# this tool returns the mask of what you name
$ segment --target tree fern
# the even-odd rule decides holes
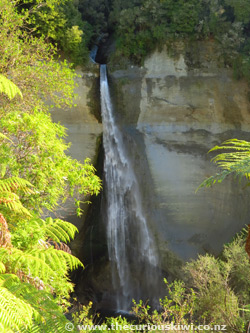
[[[2,327],[7,330],[8,329],[17,330],[21,327],[27,328],[32,325],[33,321],[33,317],[36,311],[31,305],[12,291],[11,292],[11,287],[15,284],[21,283],[16,275],[12,274],[0,274],[0,309],[1,307],[0,316],[0,322]]]
[[[46,235],[51,239],[57,242],[62,242],[66,243],[68,242],[75,237],[75,233],[79,230],[72,224],[68,222],[63,221],[59,219],[52,220],[54,219],[50,218],[47,218],[44,227]]]
[[[227,152],[220,153],[213,158],[212,161],[217,164],[221,171],[203,181],[201,185],[197,188],[206,187],[210,187],[217,182],[219,183],[223,181],[227,176],[232,175],[240,178],[240,179],[244,177],[249,180],[250,178],[250,142],[242,140],[234,139],[225,141],[221,146],[216,146],[208,152],[212,152],[222,150],[227,150]]]
[[[19,197],[16,193],[16,192],[20,191],[26,194],[30,194],[34,192],[31,189],[32,185],[27,181],[23,179],[16,177],[11,177],[13,178],[1,179],[0,180],[0,207],[2,205],[10,210],[18,213],[22,213],[26,215],[31,216],[29,212],[22,204]]]
[[[11,238],[8,224],[2,213],[0,213],[0,323],[0,330],[4,332],[65,332],[65,324],[68,322],[63,313],[63,308],[59,304],[68,304],[67,300],[70,294],[73,290],[73,285],[68,279],[68,272],[83,264],[77,258],[66,252],[55,248],[54,244],[49,243],[49,241],[60,243],[70,241],[75,235],[77,228],[71,224],[58,219],[54,220],[50,217],[44,221],[34,214],[31,219],[31,213],[23,207],[19,197],[17,193],[24,191],[28,194],[34,194],[30,183],[19,178],[14,177],[9,179],[0,179],[0,208],[9,209],[8,218],[11,218],[11,213],[18,213],[20,218],[14,225]],[[38,236],[33,243],[31,240],[36,231]],[[22,233],[19,232],[26,228],[26,232]],[[33,233],[30,239],[29,232]],[[26,239],[22,241],[22,236]],[[24,244],[32,244],[32,246]]]
[[[14,245],[19,248],[23,250],[28,248],[32,248],[36,244],[38,248],[47,248],[52,246],[57,249],[66,250],[66,252],[70,253],[69,249],[65,243],[69,242],[75,237],[75,233],[79,231],[74,225],[68,222],[58,219],[53,219],[50,217],[45,220],[42,219],[33,214],[33,218],[24,220],[17,221],[15,225],[16,226],[15,231],[12,235],[12,240]],[[33,234],[33,242],[29,239],[27,242],[27,234],[30,230]]]
[[[31,188],[33,185],[28,181],[24,179],[17,177],[11,177],[4,179],[0,179],[0,192],[5,191],[11,192],[15,192],[18,190],[20,190],[27,194],[31,194],[34,193]]]
[[[71,290],[71,284],[66,283],[65,278],[69,270],[72,270],[79,266],[82,266],[81,262],[75,257],[70,254],[60,250],[57,250],[52,247],[49,248],[45,250],[35,249],[31,251],[24,251],[14,248],[8,249],[4,248],[0,248],[0,261],[4,264],[8,265],[9,269],[20,277],[27,281],[36,285],[37,279],[41,280],[41,282],[49,291],[50,287],[57,290],[57,292],[64,296]],[[66,284],[61,288],[64,283]]]
[[[2,317],[0,314],[0,328],[4,328],[0,331],[13,332],[47,332],[65,332],[65,325],[68,321],[63,314],[62,308],[55,303],[53,295],[43,290],[38,290],[31,284],[22,282],[13,274],[0,275],[0,305]],[[14,302],[6,303],[6,299]],[[12,319],[13,315],[15,320]]]
[[[61,301],[67,304],[66,300],[70,292],[73,291],[73,286],[66,278],[68,270],[81,265],[80,261],[68,253],[63,251],[59,251],[51,247],[47,249],[37,249],[27,252],[11,247],[9,248],[0,248],[0,267],[2,274],[0,274],[0,330],[4,332],[49,332],[65,332],[65,324],[68,322],[63,313],[63,308],[59,305]],[[6,266],[13,274],[5,273]]]
[[[0,274],[5,273],[6,269],[5,265],[1,262],[0,263]]]
[[[68,270],[73,270],[79,266],[83,266],[79,259],[78,259],[72,255],[66,252],[61,250],[57,250],[53,248],[48,248],[50,249],[38,251],[34,251],[34,256],[38,258],[43,258],[44,261],[53,269],[57,269],[57,273],[58,275],[58,271],[65,271],[66,274]],[[58,267],[58,266],[61,266],[59,270]]]
[[[17,95],[18,95],[22,98],[23,97],[22,93],[18,87],[11,81],[1,74],[0,75],[0,93],[4,93],[10,98],[8,99],[12,99]]]
[[[40,257],[32,255],[34,254],[27,252],[14,248],[8,249],[0,248],[0,260],[9,267],[10,271],[21,276],[27,276],[35,278],[38,277],[46,282],[56,277],[56,272],[54,272],[52,268],[45,262],[42,253]]]
[[[2,327],[5,330],[9,328],[16,331],[21,327],[26,327],[31,326],[32,322],[32,318],[34,309],[27,303],[23,300],[17,297],[11,292],[5,288],[0,286],[0,322]]]

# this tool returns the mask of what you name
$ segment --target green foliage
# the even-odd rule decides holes
[[[233,292],[230,287],[228,281],[229,275],[231,268],[230,264],[226,264],[215,258],[208,255],[204,256],[200,256],[195,262],[188,263],[187,267],[193,279],[194,288],[197,290],[196,316],[203,319],[206,323],[215,324],[232,323],[230,324],[237,327],[237,322],[239,317],[238,302],[237,296]]]
[[[162,1],[156,0],[147,0],[143,2],[130,2],[130,5],[124,6],[118,1],[113,1],[113,10],[110,15],[111,19],[116,25],[116,32],[118,41],[117,46],[117,54],[132,58],[136,63],[142,63],[144,59],[150,52],[168,41],[177,37],[186,37],[190,35],[195,35],[199,20],[201,9],[200,3],[192,0],[186,1],[180,0],[176,1],[172,0],[166,0]]]
[[[66,61],[60,62],[55,60],[55,49],[45,42],[45,38],[38,38],[39,19],[44,19],[44,29],[46,24],[45,16],[38,15],[38,11],[44,6],[45,12],[49,7],[52,11],[63,2],[53,0],[44,2],[38,1],[26,1],[12,1],[2,0],[0,4],[0,22],[1,26],[0,37],[0,92],[2,93],[0,101],[0,272],[0,329],[4,332],[65,332],[65,325],[68,321],[65,316],[69,303],[70,294],[73,290],[73,286],[68,277],[69,272],[82,265],[78,259],[71,255],[69,247],[65,244],[73,238],[77,230],[73,225],[58,219],[48,218],[44,221],[39,214],[45,210],[52,210],[69,197],[74,197],[78,205],[85,195],[97,194],[100,188],[100,180],[95,175],[95,170],[88,159],[82,164],[65,154],[69,146],[64,140],[66,134],[64,126],[53,123],[49,112],[51,105],[59,107],[72,106],[74,94],[74,73]],[[33,35],[28,31],[34,23]],[[24,98],[13,99],[17,95]]]
[[[247,256],[245,249],[246,239],[246,233],[243,232],[236,236],[236,237],[230,244],[225,246],[223,253],[223,260],[229,262],[231,266],[229,278],[230,285],[237,296],[239,300],[239,303],[243,306],[247,306],[250,302],[250,283],[249,279],[250,269],[248,254]]]
[[[245,24],[248,24],[250,21],[250,1],[248,0],[225,0],[225,3],[233,8],[234,13],[235,17],[236,20]]]
[[[90,32],[87,27],[87,23],[81,20],[81,15],[74,0],[65,0],[61,1],[55,0],[21,0],[21,13],[25,16],[26,25],[32,32],[34,34],[38,36],[44,36],[46,40],[58,45],[75,64],[84,63],[87,59],[87,46],[89,39]]]
[[[66,309],[64,308],[68,303],[69,294],[73,289],[72,283],[68,281],[67,275],[70,270],[82,265],[80,261],[69,253],[54,248],[49,241],[54,239],[58,242],[64,241],[68,241],[74,236],[76,229],[72,224],[57,220],[48,219],[47,223],[34,215],[30,220],[31,213],[25,214],[19,209],[20,202],[14,202],[12,206],[7,206],[5,212],[6,216],[10,219],[13,214],[18,213],[19,217],[19,223],[7,223],[2,214],[0,214],[0,289],[1,293],[0,302],[0,326],[3,331],[14,332],[14,331],[49,332],[57,330],[59,332],[64,331],[67,321],[63,313]],[[20,179],[6,179],[0,181],[0,202],[2,197],[6,198],[6,188],[10,193],[12,188],[15,192],[19,187],[24,191],[29,191],[29,183],[25,182]],[[27,224],[32,226],[32,228],[27,228]]]
[[[195,294],[193,290],[188,291],[185,286],[184,282],[175,280],[173,283],[169,283],[165,278],[165,282],[167,287],[168,295],[161,299],[160,300],[161,311],[150,311],[150,306],[143,304],[141,300],[138,304],[134,303],[133,311],[140,323],[150,323],[156,325],[170,324],[172,323],[175,325],[184,325],[193,322],[193,313],[196,300]]]
[[[71,58],[73,54],[73,56],[75,59],[80,58],[81,54],[79,45],[81,44],[82,40],[83,31],[78,28],[80,27],[76,26],[69,27],[66,31],[62,40],[64,41],[62,43],[64,51],[70,56],[71,54]],[[80,62],[80,59],[78,59],[77,62]]]
[[[26,215],[27,216],[31,216],[31,215],[27,209],[22,205],[19,195],[17,193],[21,192],[27,194],[25,195],[29,195],[34,192],[30,189],[32,186],[29,182],[23,179],[21,179],[17,177],[11,177],[13,178],[1,179],[0,180],[0,192],[1,190],[0,199],[0,207],[1,211],[3,211],[10,210],[15,212],[16,213],[21,213]]]
[[[53,220],[52,218],[48,218],[47,217],[46,222],[42,221],[45,229],[45,233],[49,236],[50,239],[56,242],[60,242],[61,241],[65,243],[69,242],[72,238],[73,240],[78,229],[73,225],[70,223],[57,219]]]
[[[0,316],[0,325],[1,331],[5,332],[7,329],[11,329],[11,331],[18,330],[23,327],[30,327],[32,323],[32,318],[36,311],[32,307],[31,305],[27,303],[21,298],[17,296],[10,290],[14,282],[18,283],[19,282],[18,278],[14,275],[9,275],[5,274],[0,276],[0,305],[1,309]],[[10,279],[12,283],[10,285]]]
[[[112,62],[118,62],[121,57],[128,58],[138,64],[142,64],[146,56],[157,48],[161,49],[162,45],[167,44],[171,47],[175,41],[179,39],[184,40],[186,44],[191,40],[204,39],[208,38],[216,41],[221,53],[220,61],[223,60],[226,65],[235,68],[235,75],[239,78],[245,77],[250,82],[250,56],[248,44],[249,44],[249,26],[250,22],[249,15],[249,0],[227,0],[223,1],[219,0],[202,0],[198,1],[192,0],[148,0],[144,1],[128,0],[124,1],[118,0],[113,0],[109,6],[109,30],[114,31],[116,38],[116,51],[112,58]]]
[[[90,326],[94,325],[94,317],[91,313],[93,303],[91,302],[89,302],[89,304],[85,306],[83,305],[81,305],[79,311],[76,312],[72,314],[73,319],[75,326],[80,325],[90,325]]]
[[[216,146],[209,151],[210,152],[221,150],[226,150],[227,152],[222,153],[215,156],[212,160],[215,163],[222,169],[219,173],[206,179],[198,188],[205,187],[210,187],[217,182],[219,183],[223,181],[227,176],[232,175],[241,178],[245,177],[246,179],[250,179],[250,143],[246,141],[242,140],[234,139],[225,141],[221,146]]]
[[[250,267],[248,257],[244,249],[246,237],[240,234],[229,244],[226,245],[220,260],[208,255],[201,256],[195,261],[190,262],[186,266],[186,270],[191,276],[191,283],[196,291],[196,299],[194,315],[201,322],[208,324],[226,324],[229,332],[242,332],[246,329],[250,316],[249,312],[242,310],[248,307],[250,301],[249,286],[249,281],[248,277],[250,272]]]
[[[23,15],[18,13],[13,3],[4,0],[1,4],[0,11],[1,15],[0,52],[3,56],[0,59],[0,69],[4,73],[10,73],[13,80],[22,90],[23,96],[21,103],[16,99],[11,101],[3,97],[0,102],[0,131],[11,140],[2,140],[0,150],[1,175],[5,177],[19,177],[31,182],[37,190],[32,197],[23,192],[21,198],[27,208],[31,208],[37,211],[54,209],[61,202],[66,200],[68,196],[78,195],[77,201],[84,195],[97,193],[100,187],[100,181],[94,174],[95,170],[88,159],[83,165],[65,154],[69,146],[63,140],[66,135],[65,128],[58,124],[53,123],[48,112],[49,108],[48,104],[59,107],[72,105],[72,99],[74,95],[74,79],[75,75],[66,62],[59,62],[53,59],[54,50],[41,39],[35,38],[19,28],[25,26],[26,22]]]
[[[108,0],[79,0],[79,9],[82,15],[83,20],[88,22],[92,28],[92,41],[96,41],[94,40],[102,33],[107,31],[107,26],[109,11],[110,1]]]
[[[74,93],[74,79],[75,75],[66,62],[59,62],[54,60],[55,52],[52,46],[45,43],[43,39],[39,39],[30,34],[25,30],[26,24],[26,17],[18,13],[13,1],[2,0],[0,7],[0,22],[1,26],[0,41],[0,73],[11,79],[19,88],[23,94],[23,98],[22,103],[14,99],[11,103],[6,99],[2,98],[0,102],[0,107],[5,109],[6,113],[10,108],[25,112],[33,110],[34,106],[41,106],[46,109],[43,100],[51,101],[49,102],[58,107],[67,106],[71,106]]]
[[[68,322],[63,314],[62,308],[57,305],[52,294],[42,290],[38,290],[31,284],[22,282],[16,275],[10,274],[5,274],[0,276],[1,291],[0,302],[1,311],[0,314],[0,327],[3,332],[61,332],[65,332],[65,324]]]
[[[13,83],[4,76],[0,74],[0,93],[2,93],[6,94],[9,98],[9,99],[13,99],[16,95],[19,95],[21,97],[23,97],[21,92],[19,88]]]
[[[11,138],[12,142],[5,140],[0,147],[1,173],[10,176],[18,176],[28,180],[35,186],[36,192],[32,197],[23,195],[22,199],[25,200],[27,206],[37,210],[42,209],[52,210],[58,205],[59,201],[65,201],[69,195],[73,197],[77,186],[77,192],[84,195],[98,193],[100,185],[99,178],[94,175],[95,170],[87,158],[84,165],[66,155],[65,152],[69,147],[63,140],[65,133],[65,129],[60,125],[52,122],[51,117],[48,113],[36,108],[32,113],[21,113],[17,111],[13,111],[8,113],[0,111],[0,126],[4,132]],[[32,164],[32,168],[28,167]],[[17,143],[14,146],[13,142]]]
[[[62,37],[58,42],[62,47],[63,50],[66,54],[75,64],[79,64],[81,65],[88,61],[89,57],[89,51],[88,47],[93,34],[93,27],[86,21],[81,20],[83,19],[78,7],[80,4],[76,5],[77,2],[71,0],[64,5],[63,8],[64,13],[67,19],[67,22],[64,28],[65,31]]]

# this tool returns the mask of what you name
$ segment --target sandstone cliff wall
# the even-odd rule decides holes
[[[167,270],[169,265],[169,249],[176,255],[185,260],[207,251],[217,254],[222,248],[222,244],[229,241],[233,235],[249,222],[249,194],[242,186],[229,180],[211,189],[202,189],[195,195],[195,190],[206,177],[214,173],[216,169],[211,163],[207,151],[217,144],[229,138],[249,139],[250,115],[249,88],[246,82],[233,80],[231,69],[220,67],[219,53],[214,42],[201,42],[188,47],[178,44],[174,50],[165,49],[156,52],[147,58],[143,67],[129,66],[124,70],[113,69],[110,75],[113,91],[113,96],[116,106],[117,118],[134,160],[143,195],[148,218],[157,239],[164,264],[163,268]]]
[[[91,71],[85,71],[79,68],[76,71],[79,76],[75,79],[77,86],[75,92],[77,96],[75,100],[76,106],[69,109],[56,109],[51,112],[53,121],[59,122],[66,127],[68,136],[66,137],[66,141],[72,143],[68,152],[70,156],[82,162],[87,158],[91,159],[92,164],[96,164],[99,151],[100,139],[102,132],[102,128],[100,112],[99,87],[99,67],[96,65],[92,65]],[[83,227],[85,215],[88,209],[88,205],[83,205],[84,213],[83,217],[79,218],[76,217],[75,210],[74,201],[69,200],[65,205],[63,210],[59,212],[64,218],[73,223],[80,229]],[[72,246],[76,247],[76,244],[72,242]]]

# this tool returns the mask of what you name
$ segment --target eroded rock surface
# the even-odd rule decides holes
[[[94,64],[91,71],[86,72],[79,68],[76,71],[79,77],[76,78],[76,82],[78,86],[75,91],[77,95],[75,102],[76,106],[69,109],[56,109],[52,111],[52,118],[54,122],[59,122],[67,128],[67,134],[66,141],[71,143],[68,153],[74,158],[82,162],[87,158],[91,159],[92,164],[96,164],[99,151],[100,139],[102,132],[102,128],[100,112],[99,87],[99,69],[97,65],[95,69]],[[58,213],[62,215],[62,217],[76,225],[80,231],[83,226],[84,216],[80,218],[76,217],[74,201],[69,200],[64,206],[64,209]],[[83,208],[85,213],[87,212],[88,206],[84,204]],[[78,247],[77,243],[72,243],[72,247]]]
[[[223,243],[230,241],[231,237],[245,225],[249,223],[249,212],[248,205],[249,195],[247,189],[231,180],[227,180],[211,189],[202,189],[195,195],[195,190],[206,177],[214,173],[216,169],[211,163],[207,151],[217,144],[229,138],[249,139],[250,119],[249,87],[246,82],[233,80],[231,69],[219,67],[217,50],[214,42],[200,42],[189,48],[179,45],[174,56],[170,56],[166,48],[151,55],[141,68],[131,66],[126,70],[115,70],[110,73],[118,121],[128,143],[132,148],[131,155],[135,163],[148,217],[158,243],[163,261],[163,269],[168,269],[168,250],[172,250],[180,258],[187,260],[207,251],[217,254],[221,251]]]

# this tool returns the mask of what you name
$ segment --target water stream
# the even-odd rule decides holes
[[[146,299],[152,297],[153,291],[155,287],[158,263],[157,252],[155,248],[153,239],[147,224],[143,211],[142,201],[138,185],[134,171],[126,150],[121,133],[115,121],[108,83],[106,65],[100,65],[100,72],[101,106],[104,132],[103,139],[105,155],[104,166],[104,188],[106,200],[105,211],[107,230],[107,237],[109,257],[112,274],[112,282],[115,294],[117,311],[128,311],[131,307],[132,303],[132,299]]]

